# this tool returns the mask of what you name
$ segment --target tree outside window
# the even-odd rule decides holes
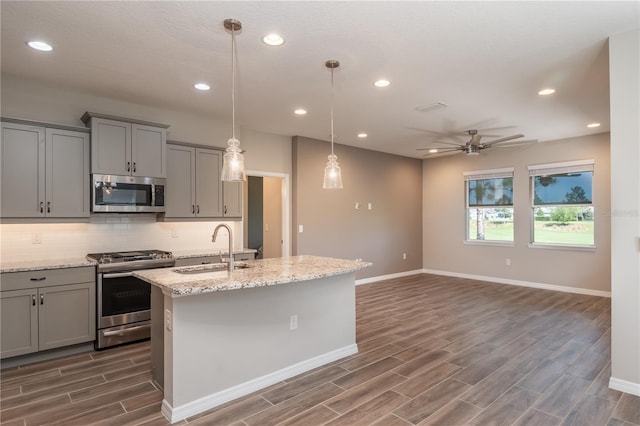
[[[594,246],[594,212],[592,192],[593,168],[593,162],[589,161],[578,164],[564,163],[529,167],[532,191],[532,244],[556,245]]]
[[[465,173],[467,200],[467,224],[466,241],[514,242],[513,224],[513,169],[504,169],[491,171]]]

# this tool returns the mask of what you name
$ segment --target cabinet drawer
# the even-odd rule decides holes
[[[17,290],[32,288],[36,288],[79,283],[95,282],[95,267],[82,267],[80,268],[72,268],[58,269],[40,270],[24,272],[18,272],[2,273],[0,277],[0,291]]]
[[[237,253],[235,254],[234,255],[234,260],[237,261],[243,261],[254,260],[255,258],[255,254],[253,253]]]
[[[196,265],[216,263],[222,262],[220,256],[200,256],[202,257],[197,257],[177,259],[176,258],[175,267],[180,267]]]

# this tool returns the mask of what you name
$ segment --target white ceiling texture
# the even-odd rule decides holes
[[[1,72],[143,104],[202,113],[231,121],[231,34],[222,26],[225,18],[239,19],[244,27],[237,33],[236,118],[239,125],[268,133],[305,136],[325,140],[330,139],[330,72],[323,64],[332,58],[342,63],[335,73],[334,105],[336,142],[421,159],[426,153],[418,148],[447,146],[433,142],[465,143],[469,138],[464,131],[477,128],[484,141],[519,133],[538,142],[609,131],[608,36],[640,27],[639,1],[536,1],[532,2],[376,1],[117,1],[1,1]],[[27,48],[25,42],[34,39],[47,40],[55,49],[45,54]],[[281,34],[286,40],[283,46],[269,47],[260,40],[271,31]],[[206,80],[213,88],[207,92],[196,91],[192,84]],[[543,98],[536,93],[544,87],[555,87],[557,93]],[[382,77],[392,82],[387,88],[374,87],[373,82]],[[309,114],[296,117],[292,111],[302,106]],[[446,108],[418,110],[437,103],[446,104]],[[586,128],[590,122],[601,122],[600,128]],[[357,139],[358,132],[367,132],[367,139]]]

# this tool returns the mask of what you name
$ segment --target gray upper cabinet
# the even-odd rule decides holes
[[[196,213],[198,216],[211,217],[222,217],[222,187],[220,178],[222,165],[222,155],[221,151],[196,148],[196,196],[197,206]]]
[[[167,125],[123,119],[105,115],[87,112],[83,115],[82,119],[91,129],[91,173],[166,178],[166,133]]]
[[[220,180],[220,176],[222,160],[222,153],[218,150],[175,144],[167,144],[167,160],[166,207],[165,218],[217,218],[223,216],[222,199],[222,186]]]
[[[223,196],[224,200],[223,213],[223,217],[234,218],[242,218],[242,212],[243,186],[242,182],[223,182]]]
[[[86,218],[90,215],[89,173],[89,156],[90,150],[89,133],[9,122],[2,122],[1,155],[1,175],[0,179],[2,212],[2,218]]]

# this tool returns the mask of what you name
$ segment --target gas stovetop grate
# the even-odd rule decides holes
[[[120,271],[125,270],[143,269],[153,267],[160,267],[173,266],[175,259],[171,252],[158,250],[147,250],[139,251],[125,251],[88,254],[86,258],[98,262],[98,271],[112,270],[116,270]]]

